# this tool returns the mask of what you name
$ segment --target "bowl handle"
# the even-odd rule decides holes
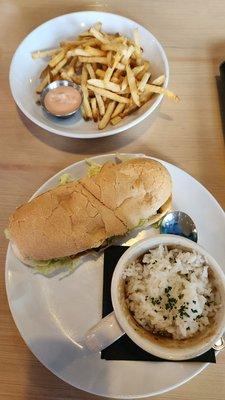
[[[114,342],[119,338],[125,333],[119,324],[117,320],[114,311],[104,318],[98,323],[96,325],[89,329],[85,336],[84,343],[87,348],[92,351],[96,352],[100,351],[104,349]]]

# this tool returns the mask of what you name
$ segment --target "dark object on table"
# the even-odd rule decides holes
[[[216,76],[216,80],[218,93],[220,110],[222,125],[223,133],[225,137],[225,61],[221,63],[219,68],[220,74],[219,76]]]

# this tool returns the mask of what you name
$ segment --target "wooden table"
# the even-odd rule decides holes
[[[117,151],[128,152],[142,152],[168,161],[186,170],[210,190],[223,207],[225,207],[225,173],[224,140],[221,124],[215,76],[218,72],[218,65],[225,57],[225,28],[224,23],[225,1],[219,0],[191,0],[187,1],[171,0],[141,0],[141,8],[139,0],[128,0],[123,2],[119,0],[96,1],[48,0],[31,1],[21,0],[1,0],[0,24],[1,28],[0,55],[1,126],[0,147],[1,154],[0,165],[1,187],[0,193],[1,209],[1,231],[7,224],[8,216],[15,207],[27,199],[47,179],[65,166],[92,155]],[[170,86],[183,100],[177,105],[165,99],[159,118],[151,128],[144,124],[120,135],[94,141],[73,140],[54,136],[33,125],[18,112],[10,93],[8,82],[8,74],[11,58],[20,41],[32,30],[41,23],[58,15],[81,10],[98,10],[118,13],[136,20],[152,31],[164,46],[170,62]],[[30,352],[21,338],[14,324],[8,306],[4,286],[4,266],[7,241],[1,239],[1,282],[0,319],[1,323],[0,336],[0,399],[20,400],[93,399],[97,397],[71,387],[57,378],[42,366]],[[158,397],[160,399],[185,399],[223,400],[225,391],[225,352],[218,357],[218,363],[209,367],[202,374],[178,389]]]

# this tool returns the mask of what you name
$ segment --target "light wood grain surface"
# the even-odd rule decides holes
[[[168,161],[184,169],[207,187],[223,207],[225,207],[225,167],[224,140],[221,123],[215,76],[218,72],[218,65],[225,57],[225,26],[224,22],[225,0],[191,0],[187,1],[173,0],[109,0],[105,1],[95,0],[82,1],[64,0],[1,0],[0,25],[0,89],[1,95],[0,118],[1,124],[0,147],[0,168],[1,186],[0,193],[1,215],[1,231],[7,224],[7,218],[12,210],[31,195],[42,183],[59,170],[70,164],[89,156],[116,151],[129,152],[142,152]],[[58,15],[81,10],[97,10],[113,12],[132,18],[150,30],[164,46],[170,63],[170,86],[182,99],[181,104],[175,105],[167,100],[163,102],[159,118],[150,129],[146,122],[129,131],[113,137],[91,141],[72,140],[55,136],[44,131],[30,123],[17,109],[11,96],[8,83],[8,75],[11,58],[20,41],[39,24]],[[14,324],[8,306],[4,286],[4,267],[7,242],[1,237],[0,331],[0,399],[32,400],[93,399],[97,397],[75,389],[62,382],[42,366],[30,352],[21,338]],[[225,400],[225,352],[218,357],[218,363],[207,368],[203,373],[180,388],[158,397],[158,399]]]

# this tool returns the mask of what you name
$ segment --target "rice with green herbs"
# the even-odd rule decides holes
[[[215,314],[219,307],[220,299],[219,294],[215,289],[212,277],[209,273],[210,267],[203,256],[193,251],[190,252],[179,248],[169,249],[165,246],[160,246],[148,252],[135,261],[126,266],[123,275],[125,282],[125,293],[127,306],[134,318],[143,328],[156,334],[170,337],[174,339],[184,339],[193,336],[204,329],[210,324],[210,320]]]

